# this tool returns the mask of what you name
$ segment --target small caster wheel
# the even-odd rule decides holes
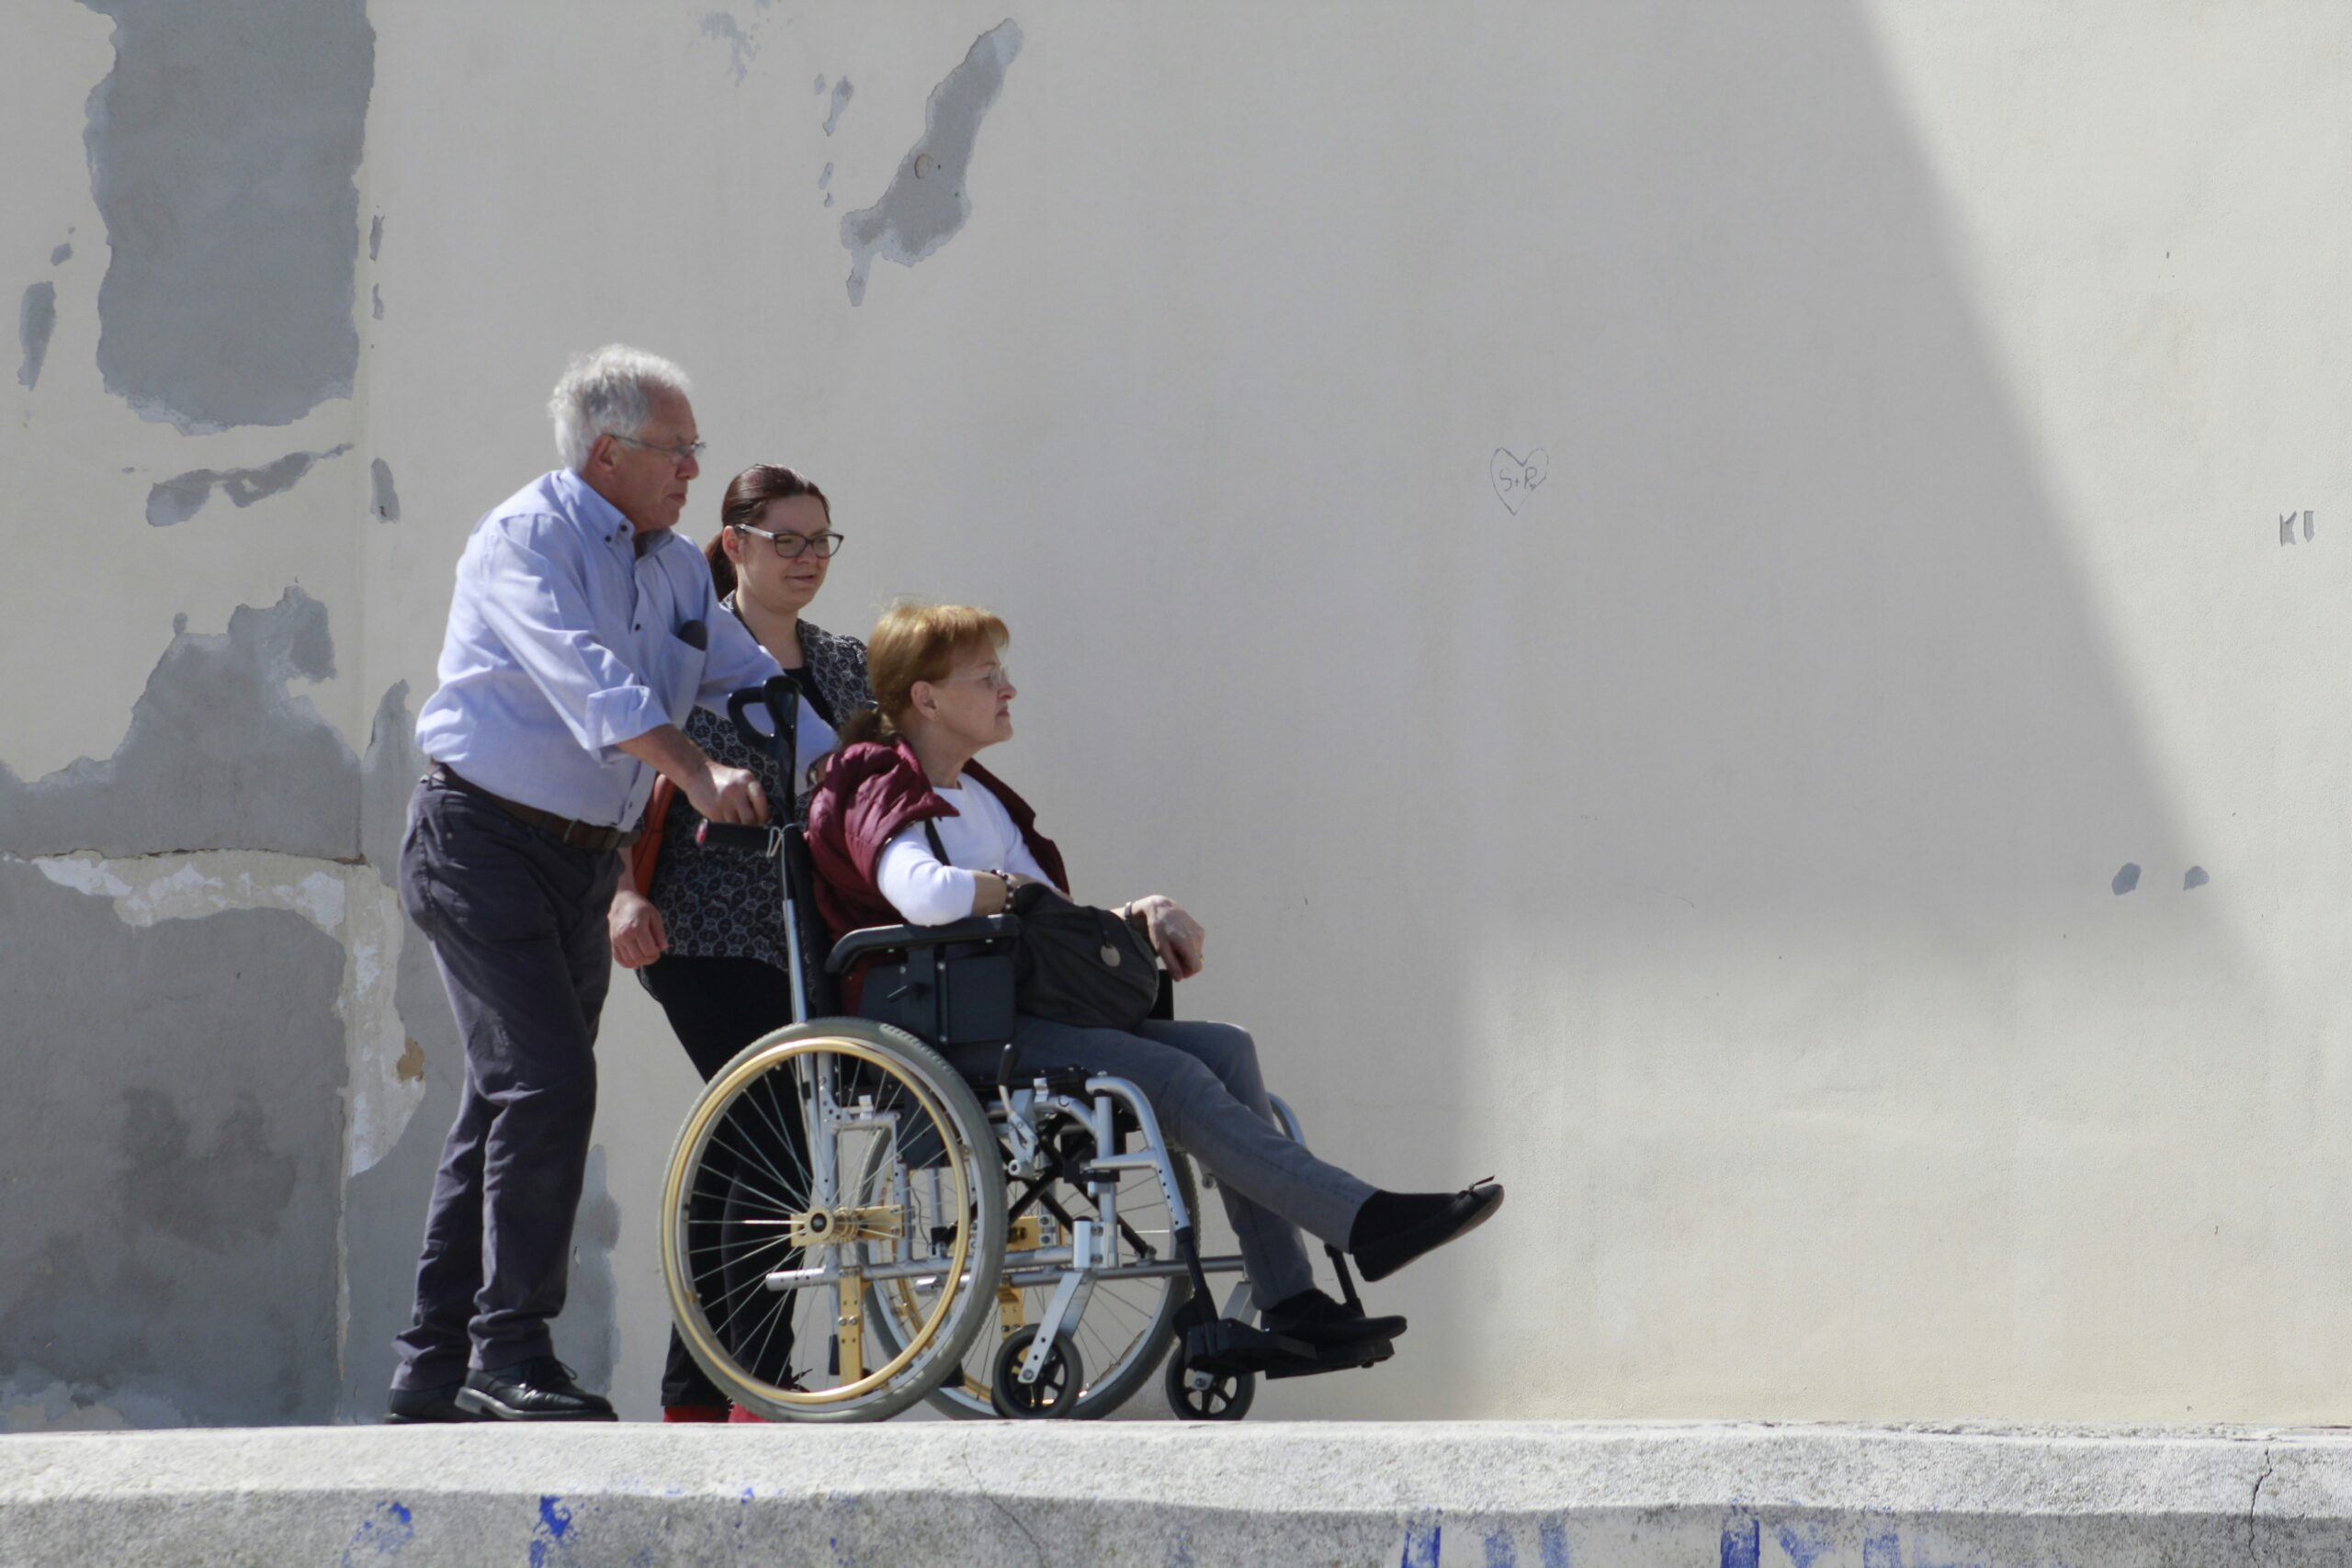
[[[1083,1386],[1082,1364],[1074,1340],[1067,1331],[1058,1335],[1033,1384],[1019,1382],[1019,1370],[1037,1333],[1035,1325],[1018,1329],[1002,1342],[996,1358],[991,1386],[991,1404],[998,1416],[1013,1419],[1069,1417],[1075,1410]]]
[[[1238,1421],[1246,1416],[1254,1397],[1257,1377],[1251,1372],[1194,1372],[1188,1370],[1180,1347],[1177,1353],[1170,1357],[1163,1378],[1164,1390],[1171,1409],[1181,1421]]]

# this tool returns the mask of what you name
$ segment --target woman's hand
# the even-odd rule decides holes
[[[608,933],[616,964],[629,970],[639,969],[659,959],[667,949],[666,931],[660,912],[650,900],[629,887],[616,890],[608,913]]]
[[[1174,980],[1182,981],[1200,972],[1204,966],[1204,930],[1185,911],[1164,896],[1152,895],[1132,901],[1125,908],[1130,919],[1141,921],[1159,956]]]

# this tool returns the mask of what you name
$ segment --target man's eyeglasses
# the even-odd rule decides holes
[[[612,433],[616,440],[670,457],[676,463],[682,466],[688,461],[698,459],[707,449],[707,443],[697,440],[673,446],[655,444],[628,435]]]
[[[787,559],[798,558],[806,551],[812,551],[818,558],[831,558],[843,541],[843,535],[828,530],[807,536],[786,531],[774,532],[743,524],[728,525],[738,532],[767,540],[774,547],[777,555]]]

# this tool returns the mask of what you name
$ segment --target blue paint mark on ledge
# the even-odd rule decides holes
[[[345,1568],[379,1559],[397,1556],[414,1540],[412,1511],[396,1499],[379,1503],[361,1521],[341,1557]]]

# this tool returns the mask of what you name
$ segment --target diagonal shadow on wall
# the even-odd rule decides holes
[[[1926,1368],[1883,1397],[1936,1411],[2018,1396],[2019,1370],[2096,1330],[2059,1311],[2070,1269],[2109,1299],[2171,1277],[2078,1253],[2111,1190],[2027,1190],[2208,1071],[2168,1037],[2128,1066],[2079,1044],[2103,998],[2177,1000],[2241,956],[2180,883],[2189,859],[2019,407],[1971,299],[1939,192],[1863,20],[1851,6],[1583,6],[1447,12],[1370,50],[1322,47],[1331,10],[1137,106],[1172,164],[1198,151],[1155,116],[1193,90],[1212,102],[1188,128],[1292,91],[1348,113],[1337,130],[1299,107],[1216,141],[1227,161],[1162,200],[1133,250],[1171,258],[1108,361],[1170,367],[1163,453],[1129,453],[1093,504],[1133,527],[1069,531],[1046,599],[1105,605],[1077,632],[1118,647],[1141,606],[1216,653],[1154,688],[1149,716],[1060,739],[1050,716],[1026,732],[1075,777],[1125,772],[1129,811],[1184,780],[1170,832],[1242,844],[1240,878],[1208,894],[1278,959],[1240,959],[1272,1082],[1333,1134],[1333,1155],[1388,1185],[1442,1185],[1499,1168],[1515,1198],[1491,1231],[1385,1291],[1419,1325],[1397,1371],[1274,1390],[1272,1414],[1870,1414],[1843,1376],[1860,1364]],[[1026,459],[1094,478],[1123,432],[1082,409]],[[1550,478],[1514,514],[1487,486],[1490,449],[1546,446]],[[1121,714],[1134,663],[1066,674],[1054,708]],[[2137,904],[2109,890],[2124,862],[2146,869]],[[1429,508],[1430,452],[1446,452],[1447,502]]]

